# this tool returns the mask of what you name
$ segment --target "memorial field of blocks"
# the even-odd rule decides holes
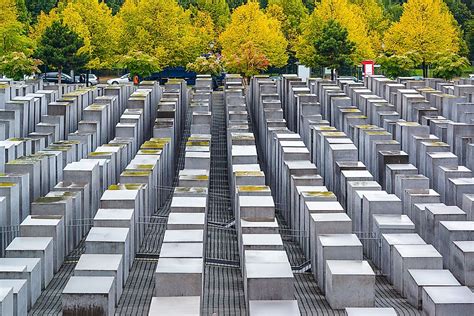
[[[450,83],[438,79],[388,78],[373,75],[359,82],[343,77],[334,81],[285,75],[278,79],[258,75],[248,81],[238,75],[227,74],[220,91],[213,91],[212,76],[198,75],[195,86],[188,86],[184,80],[170,79],[163,87],[151,80],[135,85],[55,85],[36,81],[0,81],[0,315],[247,315],[253,316],[334,315],[385,315],[474,316],[474,80],[462,79]],[[214,221],[218,213],[227,214],[233,219],[225,224]],[[229,206],[217,208],[219,198]],[[216,193],[219,187],[226,188],[221,196]],[[226,257],[229,250],[234,251],[232,259]]]

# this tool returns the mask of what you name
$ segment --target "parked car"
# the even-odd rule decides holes
[[[474,79],[474,74],[469,74],[469,78],[472,79]]]
[[[88,79],[90,85],[96,85],[100,82],[98,82],[98,77],[94,74],[89,74]],[[82,73],[81,75],[79,75],[75,76],[75,81],[78,83],[82,83],[81,78]],[[85,79],[87,75],[88,74],[83,74],[84,76],[83,78]]]
[[[44,82],[58,83],[59,75],[59,73],[57,72],[48,72],[41,75],[40,78],[42,78]],[[66,74],[62,73],[61,74],[61,83],[69,84],[74,83],[74,81],[72,77]]]
[[[114,84],[127,83],[131,82],[130,75],[129,73],[126,74],[118,78],[114,78],[107,80],[107,84]]]
[[[196,77],[196,72],[187,71],[184,67],[169,67],[159,72],[154,73],[143,79],[146,80],[150,80],[159,81],[159,85],[164,85],[170,78],[176,79],[184,79],[188,85],[195,85]]]

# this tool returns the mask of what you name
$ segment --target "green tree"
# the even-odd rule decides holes
[[[112,14],[114,14],[115,15],[120,9],[124,2],[124,0],[106,0],[105,2],[110,9],[112,10]]]
[[[403,12],[403,6],[399,3],[393,3],[389,2],[388,4],[384,5],[385,11],[387,15],[390,19],[391,21],[398,22]]]
[[[59,74],[59,84],[61,84],[61,74],[63,70],[80,69],[86,65],[89,59],[88,53],[84,51],[84,42],[82,38],[69,27],[61,22],[63,21],[54,21],[46,30],[40,40],[36,50],[35,55],[48,66],[54,69],[57,69]]]
[[[242,5],[246,3],[248,1],[244,0],[227,0],[227,2],[231,10],[233,10]]]
[[[355,43],[354,43],[348,39],[348,31],[335,20],[329,20],[324,26],[322,32],[322,36],[315,41],[314,44],[316,52],[313,63],[310,67],[320,66],[331,69],[331,77],[333,81],[335,78],[335,72],[345,66],[353,66],[352,55],[355,51]]]
[[[22,52],[12,52],[7,54],[0,57],[0,72],[6,76],[15,80],[22,80],[25,75],[29,75],[37,73],[40,73],[38,66],[42,64],[40,60],[32,58],[27,56]]]
[[[315,9],[308,19],[304,20],[302,26],[302,33],[299,37],[296,47],[296,56],[301,63],[308,66],[314,64],[314,57],[317,53],[314,43],[323,35],[323,28],[329,20],[334,20],[347,30],[348,35],[348,39],[356,45],[355,53],[352,56],[353,62],[358,63],[363,60],[375,58],[375,51],[378,45],[371,38],[370,29],[368,23],[364,17],[364,12],[360,6],[348,0],[322,0],[316,4]]]
[[[472,12],[468,7],[466,4],[459,0],[444,0],[453,15],[455,19],[464,31],[466,23],[473,18],[473,16]]]
[[[195,4],[196,0],[178,0],[178,4],[185,9],[191,8],[190,7],[190,6]]]
[[[88,69],[111,69],[116,57],[120,51],[118,44],[122,31],[122,20],[117,16],[112,16],[112,10],[103,2],[96,0],[70,0],[66,3],[63,3],[57,8],[52,9],[48,14],[42,13],[38,16],[37,21],[31,31],[30,36],[38,42],[48,27],[55,21],[62,20],[63,23],[69,27],[83,39],[84,43],[83,51],[87,51],[90,55],[90,59],[87,66]]]
[[[469,52],[469,60],[474,61],[474,19],[472,19],[466,23],[465,38]]]
[[[317,1],[311,0],[303,0],[303,2],[306,7],[309,11],[310,13],[314,10],[315,6],[315,2]]]
[[[416,68],[421,62],[421,58],[418,53],[409,52],[403,55],[393,55],[389,56],[385,55],[382,55],[377,58],[377,62],[381,65],[381,69],[383,73],[387,76],[391,78],[395,78],[401,76],[409,76],[412,70]]]
[[[117,64],[119,68],[126,69],[130,72],[130,77],[139,76],[137,77],[143,78],[149,76],[153,73],[162,70],[162,64],[160,59],[155,56],[149,55],[140,51],[135,51],[130,53],[119,58]]]
[[[48,13],[58,4],[58,0],[25,0],[26,6],[27,9],[33,19],[37,19],[36,18],[41,12]]]
[[[470,65],[469,61],[465,58],[453,53],[448,53],[446,54],[440,54],[432,65],[433,67],[433,75],[436,77],[442,78],[446,80],[450,80],[454,78],[462,75],[465,71],[469,69]]]
[[[30,21],[30,14],[26,6],[25,0],[16,0],[16,5],[18,16],[18,20],[22,23],[26,25],[29,25]]]

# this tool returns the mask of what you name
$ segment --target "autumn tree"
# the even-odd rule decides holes
[[[324,26],[322,30],[322,36],[317,39],[314,44],[317,52],[314,57],[313,64],[308,66],[315,67],[319,66],[331,69],[331,79],[335,80],[335,72],[345,66],[349,66],[353,65],[352,55],[355,50],[355,44],[348,39],[348,31],[340,25],[336,20],[329,20]]]
[[[298,37],[301,32],[301,22],[308,18],[308,11],[304,4],[303,4],[302,0],[269,0],[268,5],[266,9],[266,13],[280,22],[282,27],[282,31],[289,44],[288,50],[291,55],[294,55],[294,46]]]
[[[31,40],[27,37],[25,25],[18,20],[18,12],[15,0],[0,0],[0,56],[12,52],[24,52],[26,53],[31,52],[32,46]]]
[[[97,68],[110,69],[119,52],[118,41],[121,35],[122,26],[121,21],[118,17],[112,15],[112,10],[103,2],[96,0],[71,0],[66,3],[62,3],[58,8],[53,9],[47,14],[41,13],[31,35],[38,42],[46,30],[53,22],[61,20],[76,33],[81,37],[84,42],[84,46],[83,51],[87,52],[90,57],[89,61],[86,67],[90,69]]]
[[[223,72],[223,66],[220,59],[215,55],[214,54],[207,56],[200,56],[192,63],[187,63],[186,70],[195,72],[199,74],[203,74],[218,75]]]
[[[393,24],[385,34],[384,39],[385,49],[388,54],[393,54],[402,55],[408,52],[415,52],[419,54],[421,58],[421,63],[423,70],[423,76],[427,78],[427,74],[428,65],[436,61],[437,54],[458,53],[460,46],[460,33],[457,24],[445,3],[441,0],[409,0],[404,5],[404,10],[399,22]]]
[[[215,27],[217,33],[222,32],[225,28],[225,27],[230,21],[230,10],[226,0],[196,0],[196,7],[200,10],[208,13],[211,17]]]
[[[0,57],[0,73],[14,80],[22,80],[25,75],[30,75],[40,73],[39,67],[42,63],[40,60],[29,57],[23,52],[11,52]]]
[[[279,21],[265,14],[260,8],[258,3],[250,0],[248,3],[239,7],[232,13],[231,22],[223,33],[220,35],[219,40],[222,46],[222,54],[227,71],[239,73],[248,78],[249,77],[267,69],[270,66],[282,67],[286,64],[288,57],[286,53],[287,42],[281,30]]]
[[[188,63],[193,61],[199,56],[209,51],[209,47],[214,38],[214,28],[212,20],[209,14],[200,11],[194,16],[190,10],[185,10],[174,0],[126,0],[118,15],[123,22],[123,31],[119,42],[119,46],[124,54],[130,51],[141,51],[151,56],[163,59],[161,63],[166,66],[184,66]]]
[[[323,28],[329,20],[334,20],[347,30],[347,39],[355,44],[355,52],[351,54],[353,63],[358,63],[364,59],[371,59],[375,57],[375,52],[370,39],[368,30],[367,23],[363,17],[364,15],[360,6],[345,0],[322,0],[316,4],[316,8],[310,16],[302,25],[302,33],[299,37],[296,47],[296,56],[302,64],[309,65],[313,64],[315,55],[318,54],[317,49],[314,43],[323,36]]]
[[[362,17],[366,24],[367,31],[372,47],[376,54],[383,52],[382,46],[382,42],[383,36],[386,31],[390,25],[390,21],[385,12],[383,7],[378,0],[351,0],[351,2],[359,7],[362,14],[361,18]]]
[[[79,69],[83,67],[87,64],[89,57],[84,45],[84,40],[68,26],[59,21],[54,21],[51,25],[47,27],[38,44],[35,55],[48,66],[58,70],[59,85],[61,82],[61,74],[63,70]]]

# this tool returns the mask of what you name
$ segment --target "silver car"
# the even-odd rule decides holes
[[[88,79],[90,85],[97,85],[99,83],[98,78],[95,74],[89,74]],[[81,80],[80,75],[76,75],[75,78],[75,82],[81,82]],[[86,74],[83,75],[86,76]]]
[[[118,78],[114,78],[107,80],[107,84],[114,84],[127,83],[131,82],[130,78],[130,74],[128,73]]]

